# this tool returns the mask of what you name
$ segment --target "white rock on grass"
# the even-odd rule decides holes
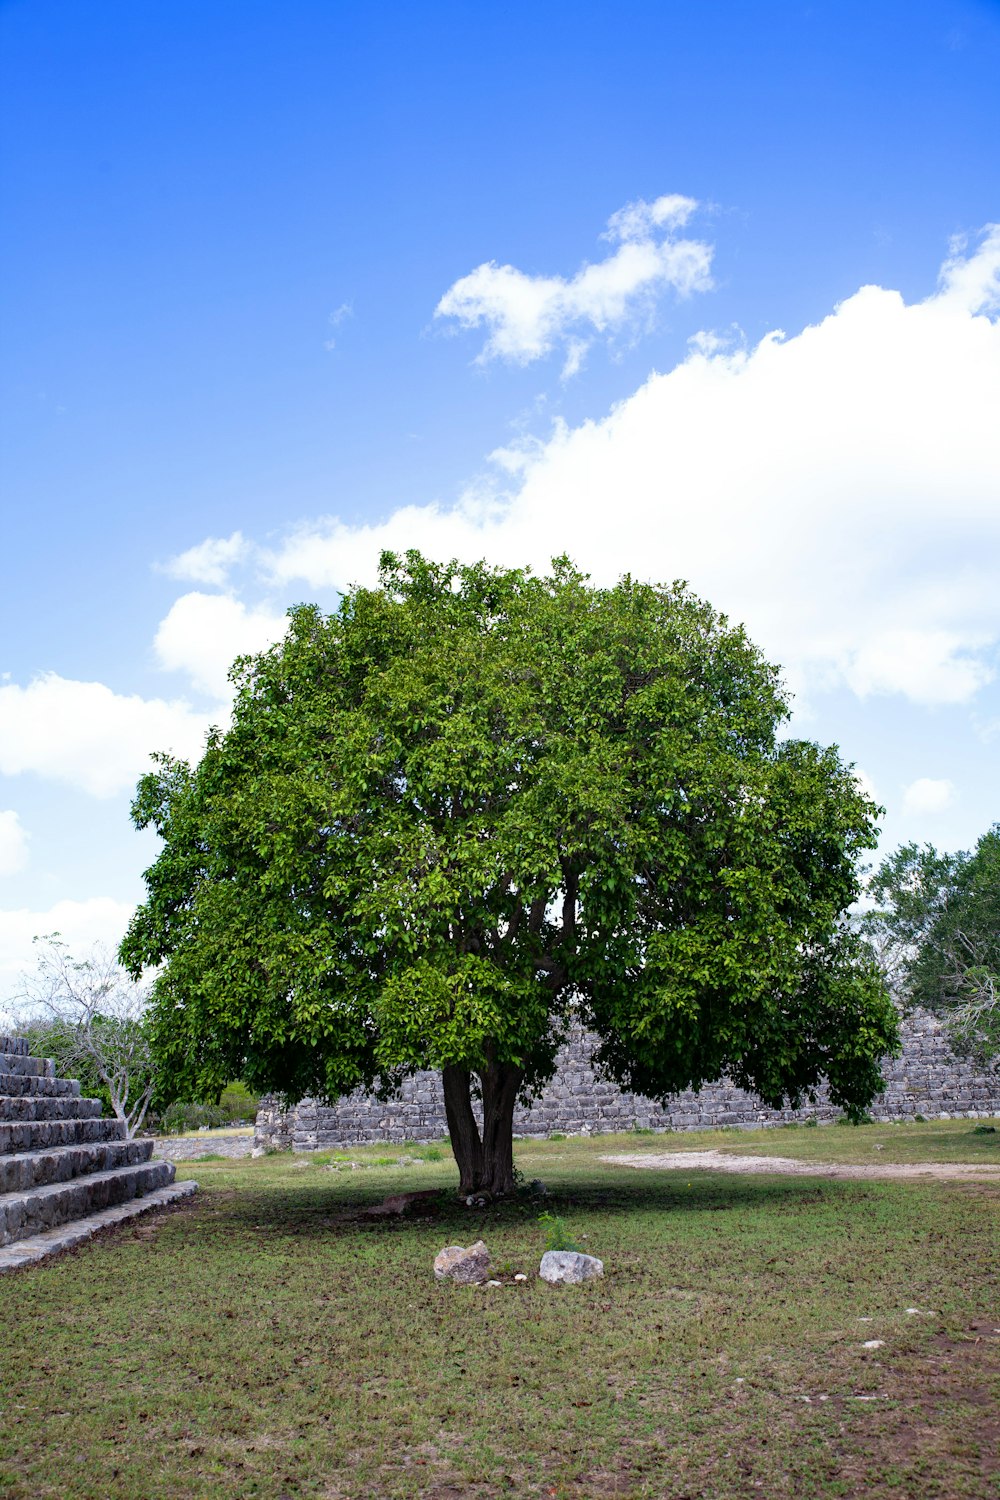
[[[480,1240],[468,1247],[449,1246],[440,1251],[434,1260],[434,1275],[437,1280],[450,1280],[458,1284],[466,1285],[481,1284],[487,1281],[489,1275],[490,1255],[484,1242]]]
[[[604,1275],[603,1262],[597,1258],[577,1251],[546,1251],[541,1260],[539,1274],[541,1278],[552,1284],[578,1284]]]

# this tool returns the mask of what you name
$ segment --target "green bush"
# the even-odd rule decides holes
[[[253,1124],[259,1107],[259,1100],[240,1080],[228,1085],[223,1091],[217,1106],[225,1114],[225,1123],[240,1123]]]
[[[224,1089],[217,1103],[212,1104],[189,1101],[174,1101],[158,1115],[158,1126],[164,1133],[181,1133],[197,1130],[203,1127],[218,1128],[233,1125],[252,1124],[256,1116],[258,1101],[242,1082],[236,1081]]]
[[[160,1126],[165,1133],[178,1134],[201,1129],[202,1127],[217,1128],[228,1122],[224,1112],[217,1106],[181,1101],[176,1101],[165,1109],[160,1117]]]

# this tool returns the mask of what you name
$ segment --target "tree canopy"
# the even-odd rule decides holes
[[[350,590],[333,615],[299,606],[280,645],[237,664],[232,727],[212,734],[197,768],[166,757],[139,785],[132,818],[164,839],[121,953],[132,972],[163,963],[153,991],[157,1051],[177,1094],[199,1098],[239,1075],[254,1089],[331,1099],[358,1086],[388,1090],[415,1068],[439,1069],[463,1188],[502,1192],[512,1186],[511,1117],[516,1097],[543,1084],[574,1012],[597,1036],[596,1064],[624,1086],[657,1098],[728,1075],[772,1105],[797,1102],[826,1076],[834,1102],[857,1114],[881,1088],[879,1058],[897,1045],[896,1017],[870,952],[843,919],[858,890],[857,854],[874,846],[876,810],[834,749],[776,737],[787,710],[778,673],[744,635],[681,585],[655,587],[626,577],[614,588],[595,588],[564,558],[549,574],[383,556],[379,588]],[[470,1100],[482,1097],[481,1128]]]
[[[1000,1055],[1000,823],[982,835],[973,852],[941,853],[931,845],[904,844],[882,862],[868,889],[875,905],[865,916],[863,926],[874,945],[888,978],[906,1002],[943,1014],[956,1043],[984,1060]]]

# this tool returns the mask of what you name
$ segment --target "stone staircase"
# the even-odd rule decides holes
[[[151,1160],[154,1142],[150,1139],[126,1140],[124,1123],[101,1117],[101,1101],[81,1098],[78,1081],[56,1077],[52,1061],[31,1056],[26,1039],[0,1035],[0,1272],[25,1265],[90,1238],[95,1231],[190,1195],[198,1186],[192,1181],[174,1184],[175,1168],[172,1162]]]

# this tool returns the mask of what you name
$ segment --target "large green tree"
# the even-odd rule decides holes
[[[439,1069],[462,1189],[502,1193],[513,1186],[512,1117],[516,1099],[546,1081],[574,1010],[598,1037],[597,1064],[626,1087],[657,1098],[728,1075],[773,1105],[798,1102],[825,1075],[834,1101],[857,1113],[881,1088],[879,1058],[896,1045],[896,1018],[869,950],[850,933],[843,914],[857,894],[856,855],[874,844],[876,812],[834,750],[775,738],[787,711],[776,671],[742,633],[680,585],[662,589],[628,579],[599,590],[562,558],[547,577],[480,566],[436,565],[413,553],[383,556],[379,588],[350,591],[332,616],[300,606],[281,645],[238,664],[232,728],[213,734],[197,768],[167,758],[141,782],[132,812],[137,827],[155,826],[164,843],[121,951],[132,972],[163,963],[153,996],[159,1058],[178,1094],[202,1098],[235,1075],[255,1089],[331,1099],[358,1086],[389,1090],[408,1070]]]
[[[1000,823],[982,835],[973,852],[941,853],[931,845],[905,844],[885,858],[871,882],[868,892],[874,904],[863,918],[862,927],[872,943],[888,979],[904,1001],[942,1014],[956,1043],[984,1061],[1000,1055]]]

